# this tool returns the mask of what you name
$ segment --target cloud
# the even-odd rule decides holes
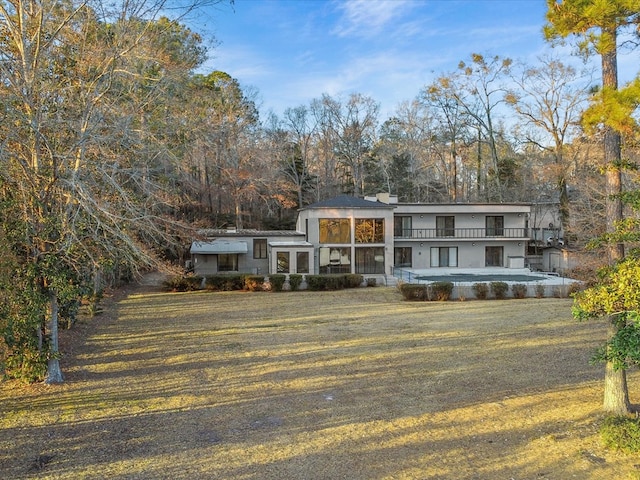
[[[355,36],[368,38],[379,34],[393,22],[401,18],[412,6],[412,2],[404,0],[349,0],[336,2],[337,10],[341,13],[336,25],[331,32],[338,37]]]

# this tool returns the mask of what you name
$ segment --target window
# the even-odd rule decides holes
[[[238,254],[218,254],[218,272],[223,272],[238,271]]]
[[[384,261],[384,247],[362,247],[355,249],[355,273],[364,274],[385,274]]]
[[[253,239],[253,259],[267,259],[267,239]]]
[[[457,267],[457,257],[458,251],[457,247],[431,247],[431,267]]]
[[[351,269],[350,248],[337,248],[321,247],[319,250],[319,274],[342,273],[350,273]]]
[[[289,273],[289,265],[290,265],[289,261],[290,259],[289,252],[277,252],[277,273]]]
[[[486,236],[504,236],[504,216],[486,216]]]
[[[355,219],[355,243],[384,243],[384,219]]]
[[[296,255],[297,269],[297,273],[309,273],[309,252],[303,251],[305,252],[297,252]]]
[[[398,216],[394,218],[394,236],[396,237],[411,238],[412,234],[412,216]]]
[[[490,267],[501,267],[504,265],[503,260],[503,246],[486,246],[485,249],[485,266]]]
[[[394,267],[412,267],[412,251],[411,247],[395,247],[394,250]]]
[[[455,234],[455,223],[454,216],[436,216],[436,237],[453,237]]]
[[[323,244],[347,244],[351,243],[350,226],[350,219],[319,219],[319,241]]]

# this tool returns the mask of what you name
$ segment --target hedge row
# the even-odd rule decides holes
[[[450,299],[455,285],[451,282],[434,282],[430,284],[400,284],[399,289],[405,300],[429,300],[445,301]],[[510,288],[506,282],[497,281],[486,283],[476,283],[471,286],[475,298],[481,300],[489,298],[504,299],[508,297],[508,292],[511,291],[511,296],[516,299],[522,299],[527,296],[528,288],[526,284],[512,284]],[[553,296],[560,297],[573,294],[581,288],[581,284],[573,283],[567,286],[566,295],[563,295],[561,290],[554,289]],[[535,287],[535,296],[542,299],[545,295],[545,286],[538,283]],[[461,293],[459,298],[464,299]]]
[[[281,274],[268,275],[268,283],[263,275],[233,274],[221,274],[203,277],[199,276],[180,276],[174,277],[164,282],[164,287],[171,291],[178,292],[196,291],[204,289],[210,291],[231,291],[235,290],[258,291],[268,290],[275,291],[283,291],[287,275]],[[358,274],[337,274],[335,275],[306,275],[307,289],[314,291],[326,291],[360,287],[364,281],[363,276]],[[289,286],[291,291],[299,290],[304,278],[301,274],[289,274]],[[367,279],[366,286],[375,286],[375,279]]]

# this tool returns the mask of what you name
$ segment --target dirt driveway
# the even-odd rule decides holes
[[[395,289],[382,287],[335,292],[229,293],[165,294],[146,286],[115,303],[111,310],[83,325],[66,340],[69,353],[63,358],[65,385],[25,387],[12,383],[0,383],[0,479],[275,479],[325,480],[414,479],[490,480],[531,479],[640,479],[640,459],[602,450],[597,433],[600,416],[602,367],[588,365],[589,356],[606,334],[601,324],[575,322],[570,315],[570,300],[554,299],[413,303],[403,301]],[[634,401],[640,396],[638,372],[628,378]]]

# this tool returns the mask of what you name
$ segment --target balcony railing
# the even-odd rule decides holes
[[[395,232],[394,239],[416,239],[420,240],[425,239],[445,240],[452,239],[470,239],[503,238],[524,239],[529,237],[529,228],[456,228],[452,229],[428,228],[421,228],[419,229],[404,229],[399,232]]]

